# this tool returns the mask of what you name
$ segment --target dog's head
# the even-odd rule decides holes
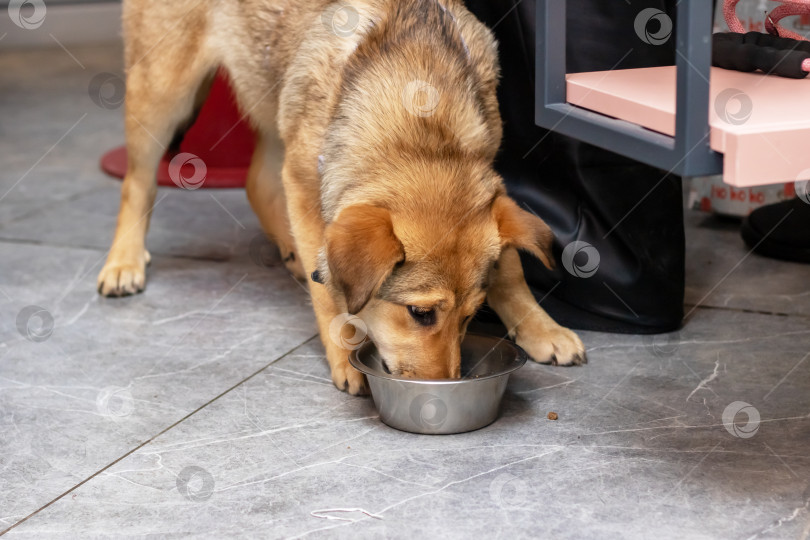
[[[390,373],[409,378],[456,378],[460,376],[460,344],[470,320],[486,298],[501,251],[510,246],[533,253],[549,268],[554,267],[551,252],[552,232],[540,218],[522,209],[505,194],[499,193],[478,207],[470,210],[441,212],[403,213],[368,204],[346,206],[327,227],[319,268],[313,278],[327,286],[338,302],[343,301],[349,313],[357,315],[363,320]]]

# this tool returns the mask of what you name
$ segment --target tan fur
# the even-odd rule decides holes
[[[284,156],[283,145],[275,131],[259,135],[252,159],[246,182],[247,196],[253,210],[259,218],[262,227],[272,241],[276,243],[288,268],[299,279],[305,279],[303,266],[295,250],[295,246],[287,216],[286,201],[281,176],[281,166]]]
[[[550,249],[553,241],[553,234],[549,227],[537,216],[519,208],[513,200],[505,196],[497,197],[493,204],[493,213],[498,225],[502,245],[525,250],[531,253],[541,260],[547,268],[552,269],[556,266]]]
[[[127,75],[126,126],[130,165],[122,189],[122,202],[113,247],[99,277],[99,291],[108,296],[142,291],[148,254],[143,243],[155,194],[155,168],[175,129],[190,118],[198,92],[219,65],[228,71],[237,99],[260,134],[247,185],[248,197],[266,233],[278,243],[292,271],[300,276],[316,272],[323,284],[309,282],[315,312],[335,385],[354,394],[366,391],[364,377],[348,365],[346,345],[330,339],[330,325],[346,311],[358,313],[393,372],[411,377],[459,377],[459,345],[471,317],[486,297],[527,352],[540,362],[580,363],[585,349],[573,333],[556,325],[537,305],[525,283],[515,248],[527,249],[552,266],[549,227],[508,199],[492,163],[502,135],[495,91],[498,74],[495,40],[458,0],[355,0],[351,2],[274,0],[175,0],[124,0]],[[406,306],[432,310],[432,325],[420,325]]]

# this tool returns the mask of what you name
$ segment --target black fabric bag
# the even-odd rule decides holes
[[[681,178],[538,127],[534,123],[535,1],[508,2],[468,0],[467,7],[497,34],[502,74],[499,97],[505,137],[495,166],[505,180],[510,196],[545,220],[556,234],[555,254],[558,262],[568,261],[569,271],[561,264],[552,272],[531,256],[523,257],[524,271],[532,291],[549,314],[561,324],[574,328],[627,333],[656,333],[677,330],[683,317],[684,277],[684,240]],[[675,1],[653,0],[631,2],[595,0],[568,0],[567,72],[593,71],[675,64],[675,33],[662,45],[647,44],[635,33],[635,19],[642,9],[653,7],[665,12],[675,21]],[[570,244],[564,260],[561,255]],[[654,34],[661,28],[649,28]]]

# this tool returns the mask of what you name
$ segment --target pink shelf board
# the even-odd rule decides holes
[[[713,149],[724,154],[724,181],[736,186],[750,186],[810,179],[810,78],[799,80],[712,68],[710,88],[710,144]],[[571,74],[567,75],[567,99],[571,104],[638,124],[649,129],[669,135],[675,134],[676,67],[663,67]]]

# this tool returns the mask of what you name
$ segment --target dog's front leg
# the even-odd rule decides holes
[[[325,349],[333,382],[339,390],[344,390],[353,395],[368,394],[367,385],[364,375],[352,367],[348,361],[349,351],[343,344],[353,344],[353,330],[349,325],[347,314],[337,306],[325,286],[307,279],[310,294],[319,329],[320,337]],[[316,179],[308,183],[298,178],[290,171],[295,169],[285,162],[282,174],[291,228],[306,276],[310,276],[317,266],[318,253],[323,244],[324,226],[320,210],[320,197]]]
[[[355,330],[351,322],[352,317],[336,308],[334,302],[322,284],[310,283],[310,291],[319,328],[321,340],[325,348],[333,382],[339,390],[343,390],[353,395],[363,395],[368,393],[367,383],[364,375],[352,367],[348,360],[350,351],[344,344],[351,347],[357,344],[357,338],[362,339],[362,334],[356,334],[362,330]]]
[[[517,250],[513,248],[505,248],[500,257],[497,266],[493,272],[492,281],[487,293],[487,301],[500,317],[512,338],[537,362],[558,365],[577,365],[587,362],[584,346],[578,336],[570,330],[559,325],[538,305],[525,280],[520,259]]]

